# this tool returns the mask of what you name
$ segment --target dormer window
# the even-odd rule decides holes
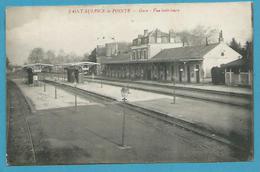
[[[221,52],[221,56],[225,56],[225,53],[223,52]]]

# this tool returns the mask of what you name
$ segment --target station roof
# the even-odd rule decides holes
[[[217,43],[213,44],[196,46],[191,46],[174,48],[164,49],[152,58],[150,60],[155,62],[158,61],[173,61],[198,60],[202,60],[205,55],[219,44]]]

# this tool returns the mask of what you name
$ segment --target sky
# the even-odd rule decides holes
[[[22,65],[26,62],[30,52],[33,48],[40,47],[46,51],[51,49],[57,53],[62,50],[68,53],[73,52],[81,56],[85,53],[89,53],[97,46],[109,42],[120,42],[118,41],[130,42],[140,34],[143,34],[144,29],[153,30],[157,28],[167,33],[171,28],[175,31],[189,30],[199,25],[223,31],[224,41],[228,43],[234,38],[243,44],[248,40],[252,40],[252,21],[251,4],[248,2],[239,2],[237,3],[190,3],[168,4],[153,4],[103,5],[79,6],[60,6],[30,7],[10,7],[6,9],[6,54],[12,64]]]

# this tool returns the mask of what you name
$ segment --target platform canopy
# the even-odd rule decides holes
[[[59,64],[57,65],[70,66],[87,66],[100,65],[100,63],[90,62],[75,62],[73,63],[67,63]]]
[[[23,69],[28,70],[26,69],[30,69],[35,73],[42,72],[42,69],[50,67],[51,67],[55,66],[51,64],[39,63],[35,63],[33,64],[28,64],[23,66]]]
[[[101,63],[89,62],[76,62],[72,63],[69,63],[57,64],[57,66],[61,66],[66,69],[71,68],[75,69],[79,69],[83,71],[85,71],[89,69],[89,67],[94,66],[99,66],[100,64]]]
[[[100,64],[101,63],[89,62],[73,62],[75,63],[70,63],[54,64],[56,65],[50,64],[40,63],[28,64],[23,66],[23,69],[27,70],[30,69],[35,73],[40,72],[42,72],[42,69],[46,68],[50,68],[59,69],[63,68],[64,69],[77,69],[81,71],[87,71],[92,66],[99,66]]]

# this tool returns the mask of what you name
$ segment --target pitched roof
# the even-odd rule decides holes
[[[156,34],[160,35],[161,36],[168,36],[168,33],[162,32],[161,30],[157,29],[150,31],[147,36],[156,36]]]
[[[221,66],[222,67],[226,68],[227,67],[235,67],[248,66],[249,64],[249,63],[248,59],[244,58],[240,58],[240,59],[235,60]]]
[[[169,36],[169,34],[158,29],[155,29],[149,32],[145,35],[144,34],[140,34],[141,38],[152,36],[160,35],[161,36]],[[138,37],[134,39],[134,40],[138,39]]]
[[[172,61],[191,60],[203,59],[204,55],[205,55],[211,50],[216,47],[219,43],[215,43],[215,44],[204,45],[196,46],[191,46],[174,48],[164,49],[152,58],[151,57],[150,61]]]

